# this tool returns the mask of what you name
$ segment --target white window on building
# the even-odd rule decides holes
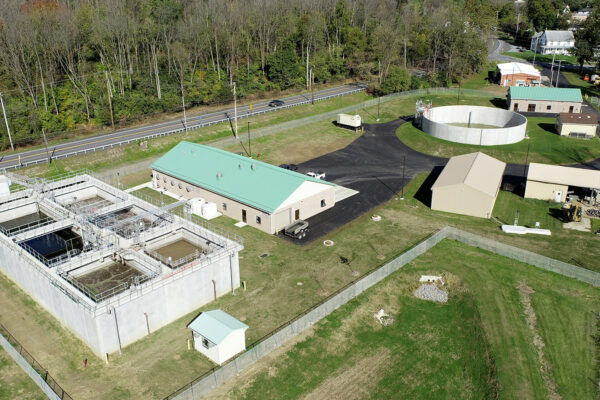
[[[178,188],[181,189],[182,189],[182,186],[183,188],[181,181],[178,185]]]
[[[261,222],[261,218],[260,216],[256,216],[256,223],[260,225],[262,221]]]
[[[186,191],[189,192],[191,191],[191,187],[189,186],[190,185],[186,186]]]
[[[209,346],[209,342],[208,339],[204,338],[202,338],[202,343],[203,347],[207,348],[208,350]]]
[[[171,180],[170,184],[172,185],[170,186],[174,186],[175,182],[174,184],[174,180]]]
[[[321,207],[325,207],[326,206],[326,202],[325,199],[322,199],[321,202]]]
[[[223,203],[222,206],[223,211],[226,211],[227,209],[227,204],[225,203]]]

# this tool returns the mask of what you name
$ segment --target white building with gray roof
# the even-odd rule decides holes
[[[543,55],[549,54],[568,55],[575,45],[575,39],[572,31],[562,30],[546,30],[546,31],[535,33],[532,38],[530,48],[532,50]]]

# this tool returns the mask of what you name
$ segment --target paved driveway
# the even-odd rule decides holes
[[[299,173],[317,170],[326,171],[328,181],[359,191],[359,193],[337,203],[335,207],[308,219],[310,226],[310,235],[303,241],[293,241],[297,243],[308,243],[329,233],[395,196],[399,197],[402,187],[413,179],[419,173],[432,171],[436,166],[445,166],[447,159],[426,155],[413,150],[402,143],[395,134],[396,129],[407,120],[399,119],[388,123],[365,125],[365,132],[356,140],[345,148],[308,161],[299,165]],[[404,180],[402,175],[405,160]]]

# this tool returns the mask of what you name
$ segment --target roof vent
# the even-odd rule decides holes
[[[238,166],[239,166],[240,170],[243,166],[244,165],[240,162]]]
[[[251,164],[251,169],[254,170],[256,169],[256,164],[254,163]]]
[[[217,179],[223,178],[221,177],[223,176],[221,172],[218,172],[217,175]]]

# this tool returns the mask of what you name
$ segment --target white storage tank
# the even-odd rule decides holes
[[[205,200],[202,198],[194,198],[190,200],[191,205],[192,213],[199,215],[202,215],[202,207],[205,203]]]
[[[337,125],[346,127],[351,128],[355,130],[359,130],[361,128],[362,124],[361,118],[360,115],[338,114],[337,117]]]
[[[216,203],[208,202],[207,202],[202,205],[202,216],[207,219],[211,219],[216,217],[219,215],[217,210],[217,206]]]
[[[0,196],[6,196],[10,194],[10,180],[4,175],[0,175]]]

